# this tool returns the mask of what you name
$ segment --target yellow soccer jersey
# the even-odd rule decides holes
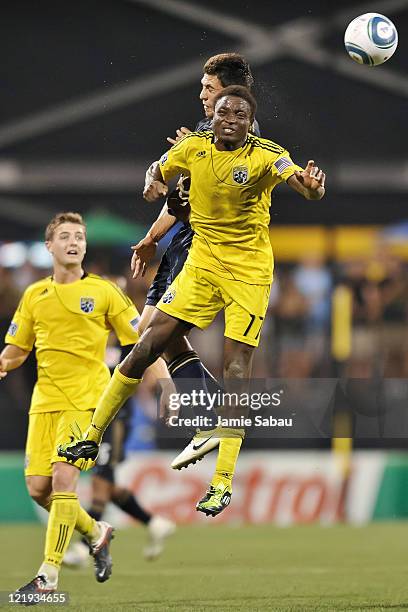
[[[134,344],[138,340],[137,327],[138,313],[130,299],[113,283],[90,273],[74,283],[58,284],[50,276],[29,286],[22,297],[5,339],[6,343],[15,345],[29,352],[35,346],[38,365],[38,378],[32,397],[30,413],[69,410],[88,410],[94,408],[110,377],[109,370],[103,361],[109,332],[113,329],[122,345]]]
[[[196,267],[210,270],[222,277],[243,281],[252,284],[267,284],[271,282],[273,270],[273,257],[269,237],[269,211],[272,191],[276,185],[289,179],[300,167],[293,163],[288,152],[272,141],[249,134],[243,147],[233,151],[220,151],[215,148],[213,131],[190,133],[163,155],[160,161],[161,172],[166,181],[178,173],[187,173],[191,175],[190,201],[191,211],[190,221],[195,234],[187,262]]]

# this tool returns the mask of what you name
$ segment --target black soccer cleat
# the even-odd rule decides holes
[[[54,593],[56,591],[56,587],[49,584],[45,575],[39,575],[25,585],[16,590],[14,594],[14,602],[24,605],[34,605],[44,603],[42,596]]]
[[[94,557],[95,576],[97,581],[102,583],[108,580],[112,573],[112,559],[110,553],[110,545],[111,541],[114,537],[114,529],[111,525],[104,521],[100,521],[98,524],[101,530],[101,535],[99,539],[95,544],[91,545],[90,554]]]
[[[91,440],[74,440],[68,443],[59,445],[57,449],[58,456],[66,458],[67,461],[74,462],[80,459],[95,461],[98,455],[99,449],[99,445],[95,442]]]

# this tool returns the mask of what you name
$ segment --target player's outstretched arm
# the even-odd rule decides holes
[[[325,180],[326,176],[324,172],[316,166],[313,160],[309,160],[306,167],[302,172],[298,171],[287,180],[288,185],[307,199],[312,200],[321,200],[325,193]]]
[[[14,345],[6,345],[0,355],[0,379],[4,378],[8,372],[17,368],[21,366],[26,360],[31,352],[22,349]]]

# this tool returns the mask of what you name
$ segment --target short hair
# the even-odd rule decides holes
[[[57,227],[64,223],[72,223],[82,225],[86,232],[86,225],[80,213],[72,212],[62,212],[55,215],[51,220],[47,226],[45,232],[45,240],[48,241],[52,240]]]
[[[233,96],[241,98],[247,102],[250,107],[251,111],[251,122],[253,122],[256,113],[257,107],[257,103],[254,97],[247,88],[242,86],[236,85],[232,85],[225,88],[217,93],[213,100],[214,109],[215,109],[217,102],[222,98],[226,96]]]
[[[250,89],[254,82],[250,67],[246,59],[238,53],[223,53],[210,57],[203,66],[203,71],[205,74],[217,76],[224,88],[230,85],[241,85]]]

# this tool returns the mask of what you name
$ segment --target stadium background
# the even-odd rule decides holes
[[[86,0],[80,3],[31,2],[16,0],[4,3],[0,25],[3,60],[0,69],[0,328],[3,336],[24,286],[49,272],[41,244],[44,227],[53,214],[64,209],[82,212],[90,225],[87,270],[128,280],[129,245],[139,240],[162,207],[143,202],[141,192],[146,166],[167,148],[166,137],[182,124],[192,128],[203,113],[198,98],[202,64],[209,55],[227,50],[241,51],[252,65],[262,135],[286,146],[300,165],[312,157],[327,173],[327,196],[320,202],[304,202],[283,187],[275,192],[271,212],[271,235],[276,261],[276,275],[271,298],[270,314],[255,365],[255,376],[294,379],[350,376],[376,382],[391,381],[391,393],[406,404],[407,388],[408,225],[406,208],[408,181],[405,129],[407,96],[408,0],[326,2],[321,0],[277,4],[265,1],[187,0]],[[241,459],[233,506],[215,522],[334,522],[347,519],[361,524],[374,518],[408,517],[406,436],[404,419],[398,436],[390,435],[380,424],[373,434],[354,440],[356,451],[350,461],[346,444],[333,454],[329,437],[249,443]],[[155,399],[148,389],[137,403],[129,449],[134,454],[118,473],[149,505],[184,522],[201,520],[192,508],[212,467],[212,459],[187,474],[171,474],[167,466],[173,451],[156,450],[173,442],[156,436]],[[30,392],[35,371],[33,362],[0,384],[0,483],[12,493],[0,507],[0,521],[38,520],[25,494],[22,475],[23,449]],[[383,66],[371,69],[351,62],[343,50],[343,31],[352,17],[370,10],[386,13],[398,27],[400,42],[395,56]],[[217,321],[207,332],[194,335],[194,345],[215,374],[221,375],[222,321]],[[154,268],[142,280],[128,283],[128,291],[141,309]],[[340,438],[351,436],[349,404],[340,400]],[[377,395],[372,406],[364,396],[366,414],[379,418]],[[347,304],[352,312],[351,338],[348,343]],[[333,318],[333,296],[337,295],[338,314]],[[333,353],[333,328],[340,339]],[[89,486],[84,478],[82,492],[86,499]]]

